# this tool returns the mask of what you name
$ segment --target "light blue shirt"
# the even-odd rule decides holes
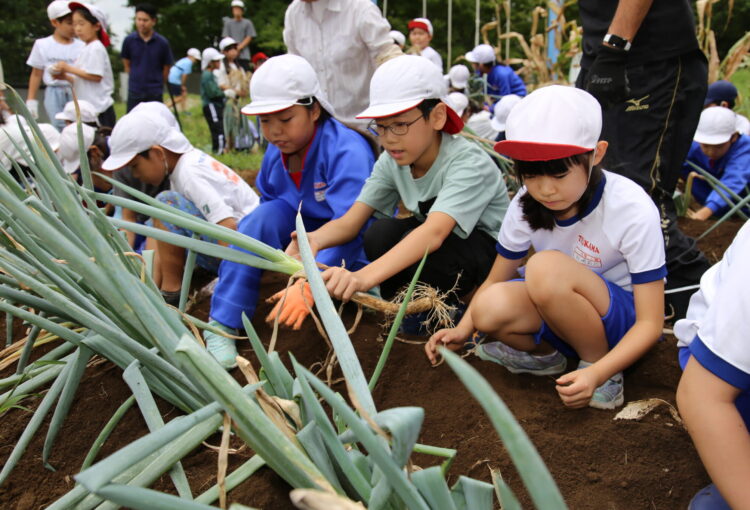
[[[168,82],[174,85],[182,85],[182,76],[191,73],[193,68],[193,63],[189,57],[184,57],[176,62],[170,69],[168,77]]]

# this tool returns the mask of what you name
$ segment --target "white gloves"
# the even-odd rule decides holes
[[[223,91],[225,96],[226,97],[230,99],[235,99],[237,96],[237,94],[235,90],[233,89],[227,89]]]
[[[26,105],[34,119],[38,119],[38,100],[33,99],[29,99],[26,101]]]

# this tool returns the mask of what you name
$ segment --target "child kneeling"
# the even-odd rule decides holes
[[[580,89],[551,85],[537,90],[519,102],[510,113],[506,124],[507,139],[495,145],[497,151],[513,158],[516,175],[524,186],[513,199],[499,233],[496,259],[489,276],[477,293],[457,327],[436,332],[425,347],[429,359],[435,363],[438,344],[458,350],[475,329],[499,341],[479,345],[476,351],[480,358],[500,364],[512,372],[547,376],[565,371],[568,356],[581,358],[578,369],[557,379],[557,390],[565,406],[612,409],[623,404],[623,370],[643,355],[660,337],[663,325],[663,279],[667,273],[658,212],[648,196],[632,181],[599,168],[608,143],[598,140],[601,130],[601,109],[595,98]],[[524,279],[512,279],[531,246],[535,252],[526,264]]]

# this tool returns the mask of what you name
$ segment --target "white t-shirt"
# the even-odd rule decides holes
[[[750,223],[746,223],[740,230],[720,261],[703,274],[700,285],[700,290],[691,297],[686,317],[676,322],[674,329],[674,333],[678,340],[678,347],[690,346],[691,352],[703,366],[719,377],[742,390],[750,387],[750,298]],[[693,345],[694,341],[699,341],[706,349]]]
[[[171,190],[178,192],[195,204],[209,222],[216,223],[231,217],[238,221],[255,209],[259,204],[259,197],[245,181],[231,169],[200,150],[193,148],[181,156],[174,170],[170,175]]]
[[[736,114],[736,128],[739,133],[747,135],[750,135],[750,120],[746,117],[740,114]]]
[[[479,137],[494,141],[498,134],[498,131],[493,128],[491,119],[491,115],[489,111],[483,110],[472,115],[465,125],[474,132]]]
[[[517,259],[524,257],[532,245],[536,252],[544,250],[556,250],[568,255],[601,276],[628,291],[632,291],[632,284],[646,283],[664,278],[666,274],[664,245],[657,208],[642,188],[629,179],[603,170],[604,176],[584,214],[565,220],[558,220],[552,230],[539,229],[533,232],[524,217],[519,199],[527,192],[525,187],[518,192],[512,201],[501,227],[498,239],[497,252],[506,258]]]
[[[55,40],[53,36],[49,36],[35,41],[30,54],[26,62],[27,65],[31,67],[44,70],[43,77],[44,84],[48,86],[69,86],[69,82],[65,80],[57,80],[52,77],[47,68],[51,65],[60,61],[64,61],[69,64],[74,64],[86,44],[78,39],[73,39],[71,43],[67,44],[62,44]]]
[[[442,58],[438,52],[431,47],[427,46],[420,52],[420,56],[426,58],[436,65],[442,72],[443,70],[443,65]]]
[[[98,82],[90,81],[74,75],[74,86],[78,99],[88,100],[94,107],[97,114],[101,114],[113,104],[112,94],[114,89],[114,80],[110,60],[104,45],[97,39],[85,45],[78,58],[73,65],[83,70],[89,74],[101,76],[102,80]]]

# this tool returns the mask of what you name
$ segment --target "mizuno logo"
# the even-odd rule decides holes
[[[633,98],[625,101],[631,105],[626,108],[626,112],[646,110],[650,108],[650,104],[640,104],[645,100],[650,97],[650,94],[638,99]]]

